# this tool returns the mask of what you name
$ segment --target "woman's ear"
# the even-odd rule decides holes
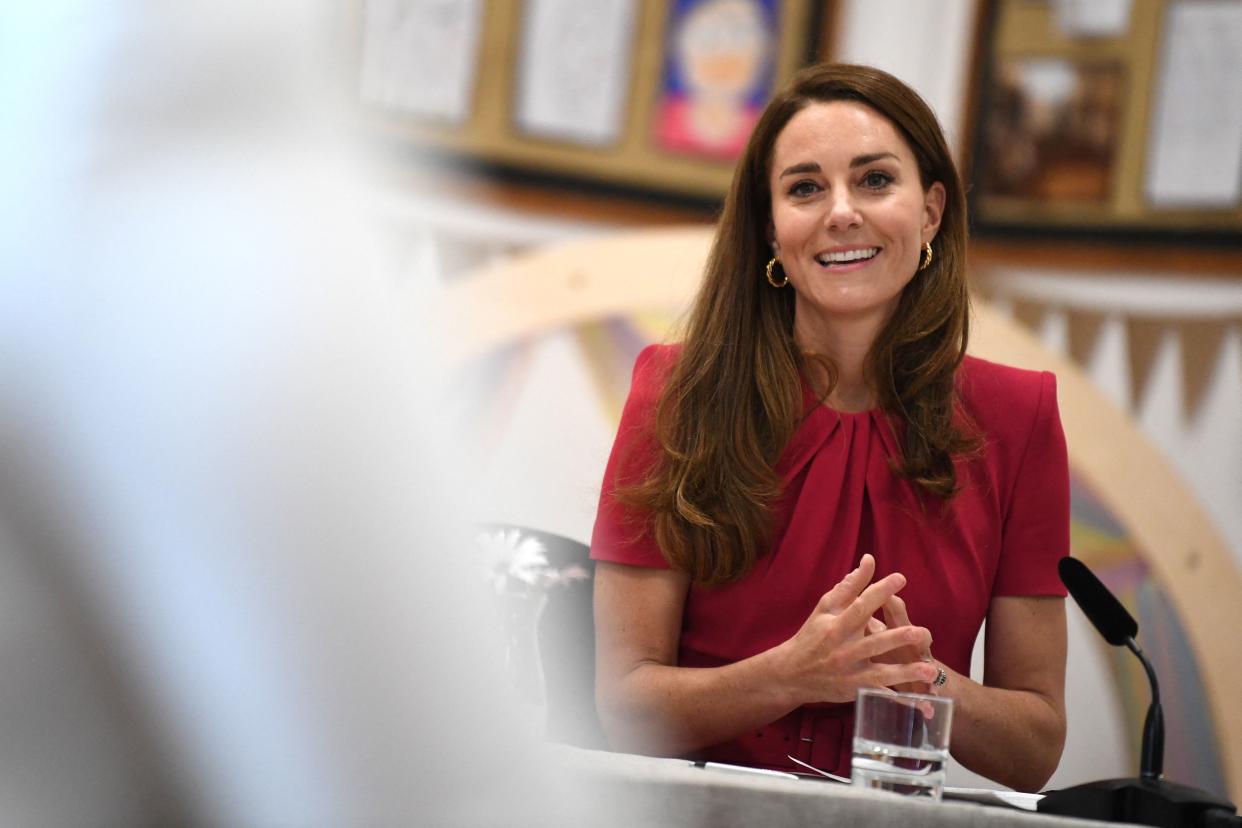
[[[922,229],[922,241],[927,244],[934,239],[938,232],[947,198],[945,188],[941,182],[934,182],[927,190],[925,194],[924,213],[924,223]]]

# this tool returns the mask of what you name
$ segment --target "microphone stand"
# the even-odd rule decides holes
[[[1144,723],[1139,777],[1092,782],[1048,793],[1038,804],[1038,812],[1174,828],[1207,828],[1242,824],[1235,812],[1233,803],[1200,790],[1163,779],[1164,727],[1157,678],[1153,667],[1133,637],[1129,635],[1123,644],[1139,658],[1147,674],[1151,689],[1151,700]]]
[[[1145,718],[1140,759],[1140,778],[1152,781],[1159,780],[1163,773],[1164,735],[1162,706],[1160,700],[1158,681],[1153,667],[1133,637],[1128,637],[1124,645],[1138,657],[1147,674],[1151,689],[1151,701]]]

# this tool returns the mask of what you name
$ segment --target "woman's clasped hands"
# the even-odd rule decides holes
[[[930,652],[931,634],[926,628],[910,625],[898,593],[906,584],[905,576],[896,572],[874,582],[875,559],[867,553],[857,567],[823,596],[796,634],[779,646],[782,683],[792,691],[795,704],[854,701],[858,687],[925,688],[937,677],[937,667],[924,655]],[[881,623],[874,615],[883,610],[889,624]]]

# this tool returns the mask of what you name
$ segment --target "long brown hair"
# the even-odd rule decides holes
[[[776,138],[795,114],[812,103],[845,100],[859,101],[889,119],[912,149],[924,190],[939,181],[947,195],[931,266],[916,273],[900,297],[896,311],[873,343],[866,366],[883,411],[903,424],[903,454],[893,471],[935,497],[948,498],[958,489],[952,456],[975,445],[955,421],[955,372],[966,350],[969,307],[965,271],[967,226],[964,192],[935,114],[917,94],[888,73],[866,66],[826,64],[805,69],[771,100],[753,130],[727,196],[700,290],[688,319],[680,354],[666,381],[653,424],[660,457],[644,481],[618,490],[617,497],[650,517],[655,539],[670,564],[706,586],[741,578],[767,548],[772,536],[772,507],[781,493],[781,481],[772,469],[805,413],[800,374],[807,366],[793,339],[795,291],[773,289],[764,278],[771,210],[769,167]]]

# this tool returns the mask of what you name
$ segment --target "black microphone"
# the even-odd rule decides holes
[[[1074,558],[1066,556],[1059,561],[1058,570],[1060,578],[1076,602],[1108,643],[1114,646],[1123,646],[1133,641],[1138,631],[1137,622],[1114,596],[1085,564]]]
[[[1145,720],[1140,759],[1140,777],[1152,780],[1159,779],[1163,772],[1164,735],[1162,707],[1160,701],[1158,681],[1153,667],[1135,640],[1138,630],[1137,622],[1116,598],[1084,563],[1071,557],[1063,557],[1057,566],[1060,578],[1084,613],[1108,643],[1114,646],[1125,646],[1138,657],[1148,677],[1151,690],[1151,700]]]
[[[1059,561],[1058,570],[1061,579],[1080,608],[1109,644],[1129,648],[1140,660],[1147,674],[1151,688],[1151,700],[1144,726],[1139,778],[1106,780],[1049,792],[1037,805],[1040,812],[1174,828],[1237,824],[1236,809],[1233,803],[1200,790],[1162,779],[1164,730],[1158,683],[1154,669],[1135,640],[1138,632],[1137,622],[1115,597],[1081,561],[1066,556]]]

